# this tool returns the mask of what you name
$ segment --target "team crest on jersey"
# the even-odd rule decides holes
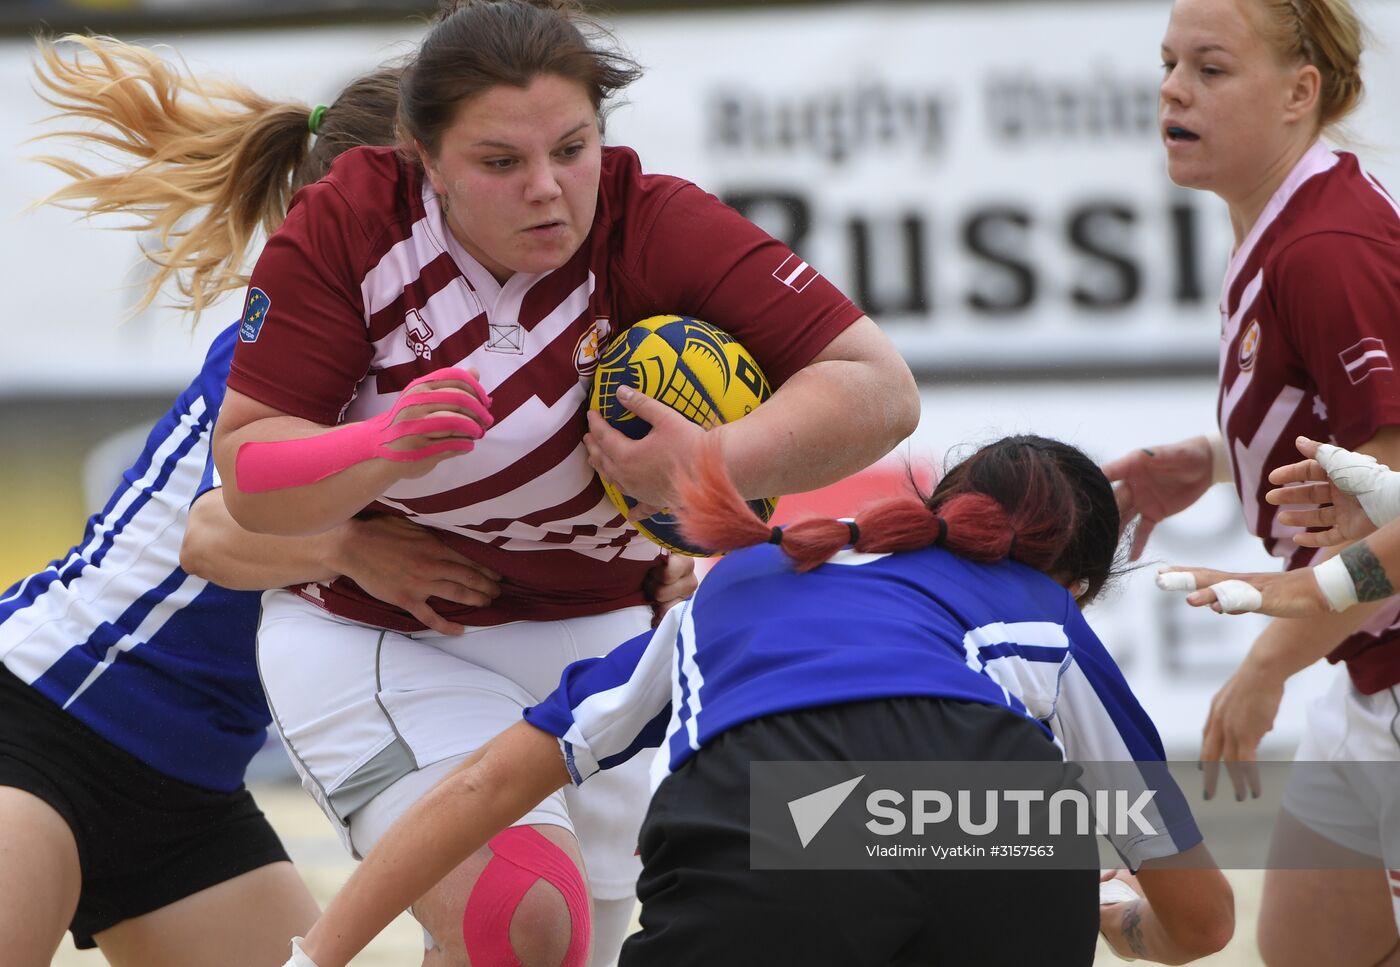
[[[270,299],[264,291],[254,286],[249,291],[245,301],[245,305],[239,326],[239,341],[249,343],[256,341],[270,309]]]
[[[584,332],[577,343],[575,351],[575,366],[580,376],[589,377],[596,368],[602,347],[606,342],[611,329],[609,318],[595,318],[595,324]]]
[[[417,309],[411,309],[406,317],[405,324],[406,333],[405,337],[408,348],[418,357],[425,360],[432,360],[432,351],[429,341],[434,335],[433,330],[422,317]]]
[[[1237,361],[1240,371],[1247,371],[1251,369],[1256,360],[1261,338],[1261,328],[1257,319],[1252,321],[1241,336],[1238,346]]]

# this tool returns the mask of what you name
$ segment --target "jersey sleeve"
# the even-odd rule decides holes
[[[232,355],[236,346],[238,323],[220,332],[211,343],[201,370],[194,384],[203,400],[205,407],[204,418],[210,428],[211,436],[224,400]],[[222,486],[213,455],[213,447],[209,446],[201,481],[191,505],[207,492]]]
[[[1382,427],[1400,424],[1400,379],[1394,365],[1400,350],[1400,253],[1392,246],[1362,235],[1330,232],[1307,235],[1288,246],[1274,263],[1275,278],[1270,280],[1280,317],[1286,320],[1290,336],[1317,386],[1336,444],[1352,449],[1366,442]]]
[[[1085,621],[1076,613],[1066,623],[1072,660],[1063,673],[1055,711],[1048,723],[1065,748],[1066,758],[1082,765],[1085,791],[1107,790],[1116,810],[1105,834],[1130,869],[1137,870],[1145,860],[1174,855],[1202,842],[1202,836],[1182,792],[1168,771],[1163,747],[1156,728],[1132,692],[1117,665]]]
[[[681,608],[673,608],[657,629],[632,638],[604,656],[576,661],[564,669],[559,687],[539,704],[524,710],[525,720],[558,738],[571,779],[577,786],[602,769],[612,768],[628,760],[642,750],[660,746],[670,717],[671,663]]]
[[[323,180],[299,192],[284,224],[270,237],[254,268],[239,327],[239,337],[227,386],[281,412],[324,425],[336,424],[368,369],[373,354],[366,327],[360,288],[371,246],[365,230],[335,184]]]
[[[628,233],[623,260],[624,270],[655,311],[687,314],[711,323],[734,336],[758,361],[775,388],[805,366],[836,336],[864,314],[851,300],[798,255],[713,196],[688,183],[670,193]]]

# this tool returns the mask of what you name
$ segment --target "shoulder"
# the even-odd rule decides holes
[[[1400,210],[1382,185],[1365,171],[1356,156],[1339,152],[1337,164],[1302,185],[1288,205],[1277,227],[1269,261],[1287,264],[1305,257],[1313,268],[1327,269],[1333,267],[1343,270],[1359,251],[1384,252],[1389,259],[1400,245]]]
[[[600,182],[600,200],[617,210],[616,214],[625,214],[637,208],[657,204],[662,204],[678,191],[688,187],[695,188],[692,183],[675,176],[646,172],[636,151],[626,146],[609,146],[603,148]]]
[[[635,150],[625,147],[606,147],[604,151],[600,180],[598,221],[601,228],[612,236],[617,244],[634,244],[645,237],[660,217],[673,217],[679,209],[689,210],[713,207],[726,208],[720,201],[688,181],[674,176],[646,172]]]
[[[338,157],[324,178],[300,190],[292,199],[285,228],[292,230],[304,223],[315,223],[354,229],[365,242],[373,242],[388,234],[397,234],[395,227],[411,224],[423,215],[422,176],[416,166],[404,160],[393,147],[367,147],[354,148]]]

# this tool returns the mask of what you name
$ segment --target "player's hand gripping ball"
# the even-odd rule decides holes
[[[623,407],[616,399],[616,390],[624,385],[665,404],[694,423],[709,428],[741,418],[771,396],[771,387],[750,353],[727,333],[705,322],[689,317],[671,315],[648,318],[623,331],[602,353],[594,377],[591,405],[609,424],[633,440],[643,438],[651,425]],[[709,556],[709,552],[684,542],[676,518],[664,511],[634,523],[638,531],[657,544],[675,552],[693,556]],[[610,481],[603,479],[603,487],[614,505],[625,515],[637,502],[620,492]],[[766,521],[770,518],[776,505],[776,497],[749,501],[751,508]]]

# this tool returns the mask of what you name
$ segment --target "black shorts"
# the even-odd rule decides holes
[[[1017,713],[987,705],[930,698],[902,698],[819,708],[761,718],[732,729],[706,745],[658,787],[639,837],[644,868],[638,883],[642,930],[624,943],[618,967],[774,967],[924,965],[995,967],[1077,967],[1093,963],[1098,929],[1097,870],[755,870],[750,868],[749,812],[749,764],[754,761],[870,760],[1056,761],[1062,756],[1042,731]]]
[[[245,788],[229,792],[210,791],[167,776],[109,742],[0,666],[0,785],[21,789],[45,801],[64,818],[76,838],[83,888],[70,928],[77,948],[95,947],[93,935],[126,920],[155,910],[234,877],[288,857],[278,837]]]

